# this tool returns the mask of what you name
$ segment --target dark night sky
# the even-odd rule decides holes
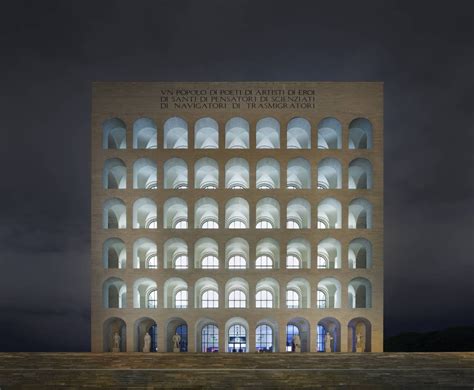
[[[0,17],[1,132],[0,273],[0,350],[89,350],[89,240],[90,98],[92,81],[293,81],[385,81],[385,333],[390,336],[402,331],[442,329],[449,326],[474,324],[474,236],[473,232],[474,206],[473,116],[474,100],[474,42],[472,2],[423,2],[255,1],[40,1],[3,2]]]

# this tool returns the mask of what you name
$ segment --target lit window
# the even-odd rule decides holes
[[[299,335],[299,331],[298,327],[292,324],[288,324],[286,328],[287,337],[286,344],[286,352],[290,352],[294,351],[294,346],[293,342],[295,335]]]
[[[267,255],[261,255],[263,256],[259,256],[256,260],[256,269],[272,269],[273,267],[273,261],[271,257]]]
[[[287,222],[287,229],[301,229],[301,225],[300,224],[297,220],[293,219],[288,219]]]
[[[321,291],[323,290],[318,290],[317,293],[317,308],[326,308],[327,306],[327,298],[325,292]]]
[[[328,262],[326,258],[319,254],[317,258],[317,268],[320,269],[324,269],[328,268]]]
[[[176,257],[174,261],[174,268],[177,269],[187,269],[188,267],[188,256],[184,255],[180,255]]]
[[[217,291],[213,290],[207,290],[203,292],[201,299],[202,304],[202,308],[218,308],[218,295]]]
[[[175,295],[175,307],[178,308],[187,308],[188,306],[188,291],[186,290],[179,290]]]
[[[158,264],[157,255],[155,254],[151,254],[147,259],[147,268],[150,269],[156,269],[158,268]]]
[[[236,255],[229,258],[228,267],[230,269],[246,269],[246,267],[247,263],[245,258],[243,256],[239,255]]]
[[[145,227],[147,229],[157,229],[157,218],[155,217],[153,217],[146,220]]]
[[[268,352],[273,352],[273,333],[272,328],[268,325],[259,325],[256,330],[256,347],[257,351]]]
[[[297,269],[301,268],[301,261],[297,256],[293,255],[288,255],[286,259],[286,268],[289,269]]]
[[[187,229],[188,227],[188,221],[185,219],[181,219],[176,222],[174,226],[174,229]]]
[[[201,228],[204,229],[218,229],[219,227],[219,226],[217,221],[213,219],[208,219],[204,221],[203,221],[201,225]]]
[[[209,324],[202,328],[201,337],[201,346],[202,344],[201,352],[218,352],[218,338],[219,334],[217,326]]]
[[[202,269],[218,269],[219,267],[219,262],[216,256],[209,255],[207,256],[206,256],[202,259],[201,266]]]
[[[325,352],[325,342],[326,330],[323,325],[318,325],[317,328],[317,351],[320,352]]]
[[[273,295],[271,291],[267,290],[261,290],[257,292],[256,297],[256,307],[259,308],[272,308],[273,306]]]
[[[217,189],[217,186],[213,183],[205,183],[200,187],[203,189]]]
[[[247,228],[246,224],[243,220],[239,219],[233,219],[235,220],[231,221],[228,228],[231,229],[243,229]]]
[[[300,306],[299,301],[300,303],[299,294],[294,290],[287,290],[286,295],[286,299],[287,307],[290,308],[299,308]]]
[[[273,225],[270,220],[264,219],[257,222],[256,227],[258,229],[273,229]]]
[[[157,294],[157,290],[153,290],[149,292],[147,300],[147,307],[150,308],[157,308],[158,299]]]
[[[245,308],[246,306],[246,295],[244,291],[240,290],[235,290],[230,292],[229,297],[229,308]]]
[[[329,228],[329,224],[327,220],[320,218],[318,218],[317,225],[318,229],[327,229]]]

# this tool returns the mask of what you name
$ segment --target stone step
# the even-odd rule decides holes
[[[474,353],[366,353],[362,354],[346,353],[303,353],[233,354],[213,353],[207,354],[187,353],[25,353],[0,353],[0,388],[11,386],[22,386],[30,388],[59,387],[78,387],[189,388],[247,388],[251,387],[284,388],[291,387],[304,388],[327,387],[386,387],[409,388],[458,387],[472,388],[474,384]]]

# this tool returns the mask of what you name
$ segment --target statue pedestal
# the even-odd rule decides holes
[[[356,352],[359,353],[364,352],[362,347],[356,347]]]
[[[300,353],[301,351],[301,347],[295,347],[295,351],[293,352],[297,353]]]
[[[173,348],[173,352],[175,353],[179,353],[180,352],[180,348]]]
[[[112,348],[112,352],[120,352],[120,348]]]
[[[150,352],[149,349],[148,349],[144,347],[143,350],[144,353],[146,353]]]

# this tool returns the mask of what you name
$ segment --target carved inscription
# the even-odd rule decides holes
[[[307,109],[314,110],[316,107],[316,90],[311,88],[279,89],[261,89],[257,88],[241,89],[208,89],[210,88],[182,89],[178,88],[176,89],[165,89],[161,90],[160,103],[160,109],[185,110],[227,110],[231,109],[238,110],[263,110],[302,110]]]

